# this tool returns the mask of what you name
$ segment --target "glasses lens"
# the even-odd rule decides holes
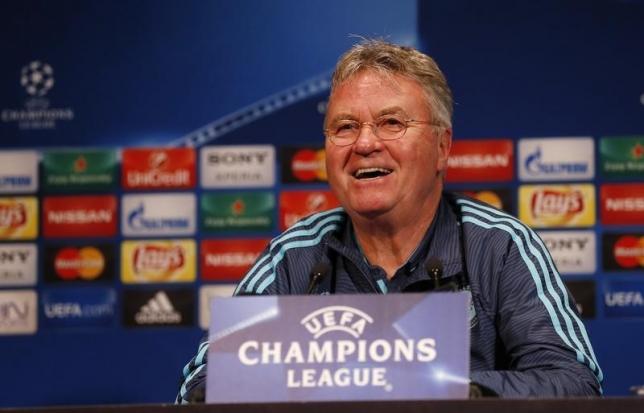
[[[406,123],[404,119],[400,117],[396,116],[389,115],[378,119],[376,123],[377,134],[380,139],[387,140],[391,140],[400,138],[404,133],[406,129]]]
[[[336,145],[343,146],[352,144],[357,138],[360,132],[360,125],[357,121],[347,120],[341,120],[331,125],[329,129],[331,139]]]

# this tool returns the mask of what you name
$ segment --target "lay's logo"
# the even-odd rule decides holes
[[[38,220],[38,207],[36,197],[16,197],[14,198],[0,198],[0,239],[33,239],[37,236]]]
[[[519,218],[532,227],[583,227],[595,225],[595,199],[593,185],[587,184],[580,185],[559,185],[545,186],[541,185],[520,187],[520,203]]]
[[[122,244],[121,276],[124,283],[154,283],[177,282],[187,282],[194,281],[196,277],[195,267],[196,253],[196,248],[194,240],[165,240],[161,241],[127,241]]]

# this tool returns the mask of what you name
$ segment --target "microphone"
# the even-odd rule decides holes
[[[430,257],[425,264],[425,268],[428,275],[433,285],[433,290],[440,290],[440,280],[442,276],[443,272],[443,267],[442,263],[438,258],[434,257]]]
[[[318,262],[311,271],[310,276],[310,280],[306,292],[307,295],[311,295],[314,291],[321,281],[323,279],[329,274],[330,270],[330,266],[325,262]]]
[[[425,263],[425,268],[428,278],[417,281],[405,287],[402,292],[407,293],[415,293],[435,291],[439,289],[440,285],[440,281],[443,271],[442,261],[435,257],[430,257]]]

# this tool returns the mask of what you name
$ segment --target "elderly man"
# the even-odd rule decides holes
[[[583,324],[545,246],[538,236],[515,218],[479,202],[442,192],[452,137],[452,96],[444,76],[432,58],[414,49],[377,41],[366,41],[353,47],[340,59],[334,73],[325,125],[327,173],[331,187],[343,207],[309,216],[274,239],[238,286],[235,294],[305,294],[388,293],[429,290],[437,286],[446,286],[470,293],[471,381],[480,387],[505,397],[600,395],[602,376]],[[185,379],[177,399],[179,403],[203,398],[207,344],[204,340],[196,357],[184,369]]]

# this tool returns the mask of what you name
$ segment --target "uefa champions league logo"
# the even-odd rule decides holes
[[[22,68],[21,72],[20,83],[25,89],[30,96],[39,97],[45,96],[47,93],[54,85],[53,69],[49,64],[38,61],[33,61]]]
[[[38,130],[55,129],[58,122],[66,122],[74,119],[74,113],[73,108],[52,106],[47,95],[55,85],[54,72],[52,66],[39,60],[33,60],[21,68],[20,72],[19,83],[28,96],[22,107],[2,108],[0,112],[0,122],[5,123],[16,123],[19,130]]]

